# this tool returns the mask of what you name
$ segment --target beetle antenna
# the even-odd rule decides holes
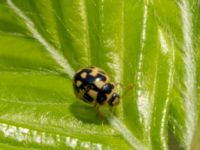
[[[123,95],[120,97],[122,98],[127,95],[127,93],[135,87],[135,85],[133,84],[131,84],[127,86],[125,86],[120,83],[118,84],[122,87],[123,91]]]

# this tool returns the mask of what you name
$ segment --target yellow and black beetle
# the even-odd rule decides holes
[[[73,84],[75,95],[80,99],[87,103],[91,104],[96,107],[98,108],[100,106],[107,104],[110,106],[114,106],[118,104],[119,104],[120,98],[119,94],[116,92],[116,88],[114,84],[110,82],[109,76],[101,69],[97,67],[87,67],[80,70],[74,75]]]

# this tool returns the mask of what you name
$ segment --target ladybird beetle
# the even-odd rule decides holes
[[[96,67],[87,67],[80,70],[74,75],[73,86],[75,94],[77,97],[87,103],[91,104],[96,107],[103,106],[101,105],[107,104],[110,106],[114,106],[118,104],[119,104],[119,94],[116,92],[114,84],[110,82],[109,76],[101,69]]]

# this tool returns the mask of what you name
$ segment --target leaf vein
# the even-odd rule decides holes
[[[65,59],[63,55],[60,53],[58,51],[55,47],[48,43],[45,39],[39,32],[36,28],[35,25],[29,17],[24,14],[22,10],[15,5],[12,1],[13,0],[7,0],[7,3],[11,10],[17,14],[24,22],[27,27],[27,28],[32,34],[35,39],[44,46],[47,51],[56,62],[63,68],[65,73],[66,73],[72,78],[74,74],[74,70],[70,65],[67,59]]]

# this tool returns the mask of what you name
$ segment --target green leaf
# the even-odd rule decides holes
[[[198,0],[171,0],[156,0],[152,1],[126,0],[119,1],[107,0],[25,0],[0,0],[0,123],[0,149],[28,149],[128,149],[166,150],[171,149],[198,149],[200,136],[199,120],[200,108],[200,31],[200,21],[199,12],[200,4]],[[114,109],[114,113],[106,107],[99,108],[104,117],[104,122],[99,118],[94,108],[83,104],[75,97],[72,85],[73,74],[79,69],[90,65],[100,67],[108,73],[114,83],[119,83],[124,86],[118,88],[121,98],[120,104]]]

